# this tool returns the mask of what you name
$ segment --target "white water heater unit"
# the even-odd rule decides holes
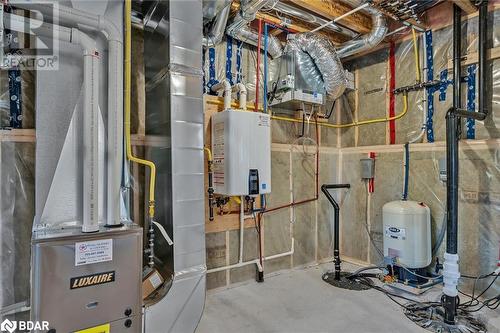
[[[431,232],[430,209],[424,203],[412,201],[401,200],[387,203],[383,206],[384,250],[384,256],[393,258],[397,258],[399,262],[407,267],[413,269],[426,267],[430,264],[432,259],[431,248]]]
[[[212,123],[212,139],[214,193],[229,196],[256,195],[271,193],[271,152],[270,115],[259,112],[248,112],[229,109],[213,115],[211,119]]]

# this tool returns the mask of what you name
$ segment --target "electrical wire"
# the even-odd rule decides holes
[[[500,303],[500,294],[492,298],[488,299],[482,302],[478,299],[487,292],[494,284],[497,280],[500,274],[491,273],[490,277],[491,276],[496,276],[483,291],[479,295],[475,296],[475,291],[477,283],[480,279],[481,276],[476,277],[473,288],[472,296],[464,293],[463,292],[459,292],[471,298],[471,300],[461,304],[459,304],[459,308],[469,313],[475,312],[479,311],[486,306],[491,309],[497,309]],[[481,304],[478,308],[473,308],[478,305]]]
[[[369,184],[370,183],[366,182],[366,208],[367,206],[366,213],[366,217],[364,222],[364,226],[367,234],[369,238],[370,242],[374,248],[375,248],[379,255],[383,258],[384,256],[383,252],[380,249],[376,244],[375,241],[372,236],[367,222],[368,216],[370,213],[368,210],[368,204],[370,192],[369,191]]]
[[[415,276],[429,280],[441,278],[442,277],[442,273],[441,275],[431,276],[432,277],[420,275],[411,270],[405,265],[403,264],[398,260],[396,265],[402,268],[408,272]]]

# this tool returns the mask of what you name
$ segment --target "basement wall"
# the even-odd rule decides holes
[[[426,111],[426,94],[422,91],[409,93],[409,113],[395,122],[396,134],[396,144],[390,146],[389,123],[362,127],[356,130],[342,130],[340,141],[340,157],[341,181],[349,183],[353,186],[343,197],[341,211],[342,230],[341,251],[344,256],[375,264],[380,263],[382,258],[377,249],[383,249],[382,206],[387,202],[400,199],[402,194],[404,153],[402,144],[419,134],[422,122],[422,112]],[[476,276],[494,271],[499,260],[500,222],[500,108],[499,104],[500,64],[497,53],[500,35],[500,10],[489,14],[489,46],[494,58],[489,63],[488,84],[494,85],[487,96],[490,113],[486,120],[475,124],[475,139],[461,141],[460,150],[459,220],[459,245],[460,267],[462,274]],[[439,92],[434,93],[434,110],[433,125],[435,143],[429,143],[425,134],[422,143],[410,145],[410,164],[409,199],[426,203],[431,209],[433,245],[444,223],[446,206],[446,184],[439,180],[439,159],[445,158],[445,115],[452,102],[452,86],[448,85],[445,101],[439,101]],[[352,60],[345,66],[355,73],[357,89],[349,93],[349,104],[344,106],[342,113],[354,113],[360,120],[388,116],[389,62],[389,48],[384,48],[376,52]],[[411,39],[395,44],[396,78],[396,88],[415,83],[414,58]],[[449,79],[451,77],[452,27],[432,31],[435,79],[439,79],[439,72],[450,67]],[[360,177],[360,159],[367,157],[370,152],[376,152],[375,191],[367,197],[366,184]],[[463,21],[463,30],[466,34],[463,41],[463,53],[469,60],[477,50],[477,16]],[[396,96],[396,115],[402,111],[402,96]],[[467,106],[467,86],[462,82],[463,99],[462,106]],[[445,248],[445,239],[435,255],[442,260]],[[487,295],[497,295],[500,287],[491,287]],[[484,289],[490,281],[479,281],[477,288]],[[434,10],[449,10],[447,15],[452,16],[451,8],[446,5]],[[471,288],[473,281],[458,287],[467,290]],[[423,63],[425,49],[420,48]],[[467,73],[464,65],[462,76]],[[463,138],[467,131],[464,125]],[[475,102],[477,107],[477,93]]]

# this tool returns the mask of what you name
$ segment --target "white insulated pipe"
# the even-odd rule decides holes
[[[239,108],[245,111],[247,110],[247,90],[246,86],[242,83],[237,83],[232,87],[232,91],[235,93],[238,93],[239,91]]]
[[[99,73],[98,56],[95,41],[86,34],[75,28],[70,29],[65,27],[55,26],[49,24],[43,23],[39,20],[27,18],[13,14],[5,13],[5,27],[11,30],[31,34],[33,34],[33,27],[37,27],[36,32],[38,37],[53,37],[53,32],[55,28],[59,31],[57,35],[59,40],[81,46],[83,53],[83,203],[82,232],[94,232],[99,230],[98,193],[98,125],[99,112],[98,105],[98,91]]]
[[[59,22],[74,25],[82,25],[103,32],[108,41],[108,50],[109,54],[108,69],[108,109],[107,150],[107,213],[106,224],[112,226],[121,225],[120,212],[120,197],[123,154],[123,96],[122,92],[123,86],[123,39],[120,30],[110,21],[100,15],[95,15],[81,10],[75,9],[59,4],[58,6]],[[47,15],[52,15],[52,8],[40,4],[24,3],[16,3],[16,7],[31,10],[35,10]]]
[[[212,86],[211,90],[215,92],[223,91],[224,101],[224,110],[227,110],[231,108],[231,97],[232,99],[231,93],[232,89],[231,85],[227,79],[224,79],[218,83],[213,86]]]

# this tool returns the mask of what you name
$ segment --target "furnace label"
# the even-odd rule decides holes
[[[115,281],[115,271],[111,271],[107,272],[99,273],[77,277],[70,278],[70,289],[76,289],[86,287],[103,284]]]
[[[103,240],[99,240],[84,242],[79,242],[75,243],[75,266],[85,265],[90,264],[102,262],[111,261],[113,256],[113,243],[112,239],[105,239]]]

